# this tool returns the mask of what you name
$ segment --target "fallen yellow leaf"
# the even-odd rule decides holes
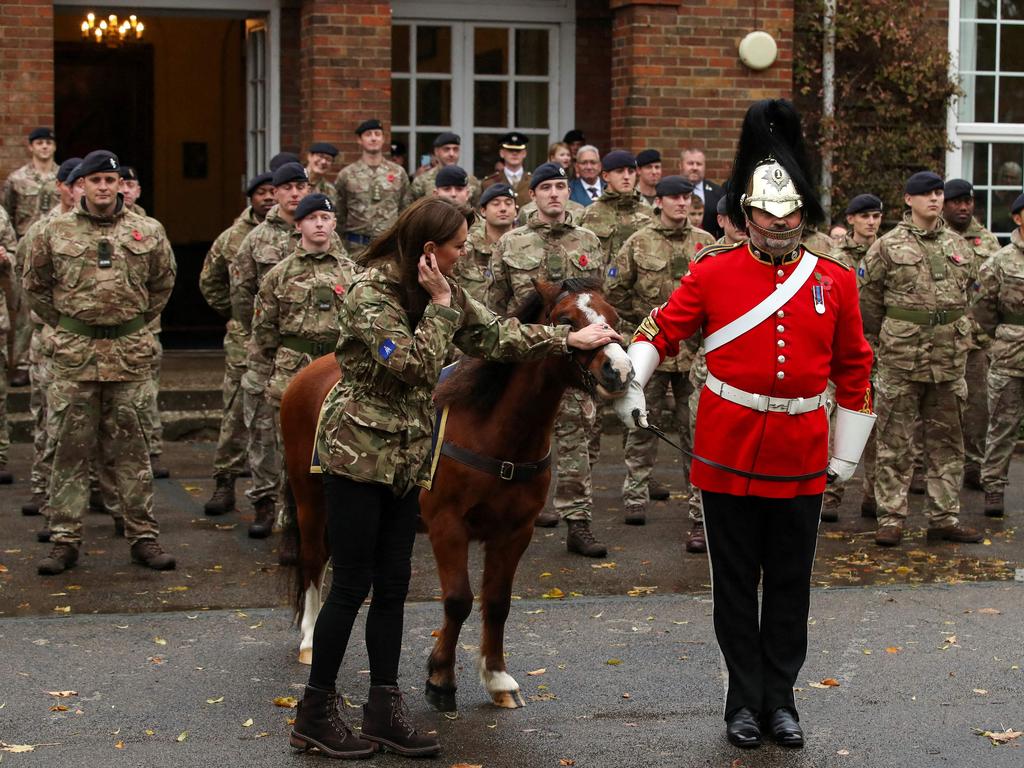
[[[976,688],[977,689],[973,689],[973,693],[980,695],[987,695],[988,691],[984,689]]]
[[[49,707],[49,711],[56,712],[64,712],[69,710],[69,706],[61,704],[57,704]]]
[[[183,731],[176,737],[176,741],[180,743],[186,741],[188,737],[187,731]]]
[[[983,731],[978,731],[979,734],[990,739],[993,745],[997,745],[1005,744],[1020,737],[1023,732],[1007,729],[1001,732]]]
[[[993,615],[998,615],[1002,613],[999,609],[991,608],[983,608],[976,611],[980,614]]]
[[[0,565],[0,573],[8,573],[8,569],[5,565],[1,564]]]
[[[896,654],[901,652],[902,648],[898,646],[891,646],[886,648],[886,652],[892,654]]]
[[[53,609],[54,612],[63,613],[67,614],[71,612],[71,606],[55,606]]]
[[[540,596],[544,599],[561,599],[565,597],[565,593],[559,588],[555,587]]]
[[[216,698],[207,698],[206,703],[211,705],[216,704],[222,703],[224,700],[224,695]]]
[[[79,695],[77,691],[69,690],[62,691],[47,691],[48,695],[58,698],[66,698]]]
[[[147,729],[144,731],[145,735],[150,736],[150,737],[155,735],[155,731],[151,729]]]
[[[125,744],[123,740],[118,740],[113,746],[117,749],[123,749],[125,748]]]
[[[159,645],[164,646],[168,645],[167,644],[167,640],[163,638],[159,637],[154,637],[154,642]]]
[[[623,663],[621,659],[615,658],[606,660],[606,665],[617,666]]]
[[[836,679],[832,678],[826,678],[821,681],[821,684],[830,687],[839,687],[840,683]]]
[[[283,697],[277,697],[273,699],[273,702],[276,706],[284,708],[297,708],[298,702],[296,698],[292,696],[285,696]]]
[[[563,758],[559,760],[559,766],[573,766],[576,764],[574,759]]]
[[[627,595],[636,597],[637,596],[645,596],[653,594],[658,588],[657,586],[634,586],[633,588],[627,591]]]
[[[482,764],[457,763],[452,765],[451,768],[483,768]]]
[[[534,670],[527,673],[528,676],[538,676],[542,675],[546,673],[546,668],[541,668]]]
[[[242,723],[242,727],[247,728],[251,727],[254,725],[254,721],[251,717],[244,722]]]
[[[34,751],[36,745],[18,744],[10,744],[0,741],[0,751],[3,751],[11,753],[25,753]]]

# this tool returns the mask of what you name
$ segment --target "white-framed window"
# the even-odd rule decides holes
[[[462,137],[462,166],[479,177],[493,173],[500,136],[513,129],[525,134],[528,140],[527,168],[531,168],[547,159],[547,147],[573,125],[574,71],[574,2],[567,0],[516,7],[515,19],[503,15],[500,8],[462,3],[420,3],[410,0],[395,3],[392,31],[392,139],[407,145],[407,171],[413,172],[432,151],[434,138],[443,131],[454,131]]]
[[[246,19],[246,132],[247,148],[246,155],[247,177],[251,178],[266,168],[269,160],[267,123],[268,119],[266,78],[267,80],[267,25],[264,19]]]
[[[1024,188],[1024,3],[1013,0],[950,0],[949,44],[963,94],[951,110],[949,121],[950,137],[954,147],[947,155],[947,177],[963,177],[975,186],[976,216],[986,227],[1005,240],[1014,226],[1009,218],[1008,207]]]

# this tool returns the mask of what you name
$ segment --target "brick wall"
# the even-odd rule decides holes
[[[611,137],[614,144],[636,152],[648,146],[662,151],[666,173],[677,172],[682,150],[690,146],[703,147],[707,158],[707,178],[721,182],[730,169],[743,116],[751,101],[771,97],[792,97],[793,0],[762,0],[754,5],[746,0],[688,0],[683,4],[670,0],[611,0],[613,27],[611,98]],[[738,60],[737,45],[746,34],[760,28],[772,34],[780,49],[776,64],[760,73],[749,70]]]
[[[340,148],[339,164],[356,160],[359,154],[353,131],[358,124],[369,117],[378,117],[388,129],[390,121],[391,8],[389,2],[372,2],[368,0],[303,0],[300,18],[300,116],[299,137],[303,149],[312,141],[330,141]]]
[[[575,126],[584,132],[588,142],[596,146],[603,151],[611,147],[611,93],[608,86],[611,79],[611,63],[612,29],[609,0],[576,0],[576,77]]]
[[[26,138],[31,129],[38,126],[54,126],[53,99],[53,75],[54,69],[53,36],[53,4],[48,0],[3,0],[0,4],[0,133],[0,179],[27,161]]]
[[[300,57],[300,42],[301,2],[294,2],[281,8],[280,25],[280,81],[282,85],[280,96],[280,150],[298,153],[301,149],[300,89],[298,87],[302,73],[302,65]]]

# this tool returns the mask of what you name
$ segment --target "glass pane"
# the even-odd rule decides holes
[[[516,29],[515,34],[516,62],[516,70],[518,74],[543,76],[548,74],[549,54],[548,47],[549,31],[542,29]]]
[[[961,0],[961,17],[966,19],[973,18],[979,18],[992,19],[996,18],[996,8],[999,0]]]
[[[1024,162],[1024,144],[994,144],[992,146],[992,159],[993,189],[991,193],[991,227],[994,232],[1006,236],[1014,228],[1009,211],[1011,205],[1024,189],[1024,171],[1021,166]]]
[[[416,121],[418,126],[431,125],[450,125],[451,103],[451,81],[445,80],[416,80],[416,96],[417,100],[416,113]]]
[[[1019,0],[1002,0],[1001,18],[1012,20],[1024,20],[1024,3]],[[983,4],[995,6],[994,0],[982,0],[979,4],[979,6]]]
[[[995,117],[994,102],[995,76],[965,74],[961,78],[961,85],[965,93],[961,98],[959,104],[959,119],[964,122],[994,122]]]
[[[524,167],[531,172],[539,165],[547,160],[548,141],[548,137],[545,133],[544,135],[528,135],[527,156],[524,162]]]
[[[989,176],[988,157],[989,145],[986,143],[964,142],[962,150],[962,165],[963,177],[971,181],[974,186],[989,186]]]
[[[1001,46],[1000,51],[1000,73],[1024,72],[1024,25],[1005,25],[1000,25]]]
[[[475,148],[475,155],[473,164],[474,174],[481,179],[495,172],[497,163],[499,159],[498,149],[501,134],[483,134],[477,133],[474,138]]]
[[[509,72],[508,61],[509,43],[508,45],[509,30],[500,28],[487,28],[479,27],[474,30],[474,71],[478,74],[505,75]]]
[[[520,128],[548,128],[548,83],[516,83],[515,98],[516,126]]]
[[[508,83],[501,82],[475,81],[474,86],[474,125],[478,127],[503,127],[508,125],[507,100]]]
[[[1024,77],[1010,77],[1000,76],[999,81],[999,97],[1000,101],[998,121],[1002,123],[1019,123],[1024,122]]]
[[[417,72],[446,73],[451,73],[451,46],[452,32],[451,27],[445,26],[438,27],[418,26],[416,32],[417,47],[416,52]]]
[[[433,141],[435,134],[432,132],[421,132],[417,134],[416,143],[416,153],[413,160],[414,170],[417,167],[430,164],[433,151]]]
[[[961,34],[959,58],[959,66],[961,71],[995,71],[995,57],[996,43],[995,36],[998,25],[992,24],[980,24],[973,22],[964,22],[961,26]]]
[[[409,134],[404,132],[392,132],[391,137],[391,144],[398,151],[389,153],[390,158],[408,171],[410,170],[408,161],[409,157],[408,150]]]
[[[391,124],[403,126],[409,125],[410,107],[410,83],[408,79],[392,79],[391,110]]]
[[[409,72],[409,52],[410,30],[409,25],[394,25],[392,28],[392,59],[391,68],[392,72]]]

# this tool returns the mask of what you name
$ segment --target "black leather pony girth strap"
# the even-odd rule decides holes
[[[490,475],[496,476],[506,481],[516,482],[529,480],[548,469],[551,464],[551,452],[537,462],[522,462],[518,463],[500,460],[478,454],[445,441],[441,447],[440,453],[458,462]]]

